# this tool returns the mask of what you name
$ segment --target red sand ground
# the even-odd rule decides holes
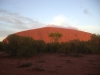
[[[4,57],[5,55],[4,53],[4,56],[1,52],[0,54],[0,75],[100,75],[100,55],[83,55],[83,57],[75,57],[67,56],[59,54],[41,54],[41,57],[37,56],[35,56],[31,58],[17,58],[13,59],[15,58]],[[32,66],[28,67],[20,68],[16,68],[20,65],[18,64],[28,63],[26,62],[31,62],[32,64]],[[40,68],[38,69],[37,69],[35,68]],[[38,70],[40,69],[41,69],[42,70]]]
[[[16,33],[17,34],[21,36],[29,36],[35,39],[36,40],[44,40],[46,42],[51,42],[52,40],[51,39],[48,35],[51,33],[59,32],[60,33],[63,35],[60,39],[59,42],[65,42],[71,40],[78,39],[82,41],[86,41],[89,40],[92,34],[85,32],[77,30],[71,29],[62,28],[54,27],[43,27],[45,28],[41,28],[29,30]]]

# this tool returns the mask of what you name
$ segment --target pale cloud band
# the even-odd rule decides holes
[[[79,20],[77,20],[73,18],[74,19],[68,18],[62,14],[54,17],[53,16],[53,21],[50,23],[48,24],[52,24],[62,27],[72,29],[76,29],[87,32],[93,33],[100,34],[99,29],[100,28],[94,25],[88,25],[84,24],[86,25],[81,25]],[[87,11],[89,10],[85,10],[84,13],[87,14],[92,15]]]
[[[34,21],[33,19],[26,17],[19,15],[21,14],[11,12],[6,10],[1,9],[0,12],[0,40],[2,40],[2,39],[10,34],[25,30],[37,28],[43,26],[43,24],[38,22],[39,21]]]
[[[57,15],[59,16],[55,16],[53,19],[53,22],[52,23],[56,25],[61,26],[68,25],[68,19],[63,15]]]
[[[10,34],[25,30],[38,28],[46,26],[46,24],[44,21],[45,24],[43,24],[37,21],[34,21],[33,19],[26,17],[19,15],[21,14],[11,12],[6,10],[2,10],[1,8],[0,13],[0,41],[4,39],[4,38]],[[55,25],[60,27],[72,29],[76,29],[88,32],[95,33],[100,33],[98,30],[99,30],[99,27],[97,27],[94,25],[80,25],[79,21],[80,23],[80,21],[75,19],[67,18],[65,15],[61,14],[62,15],[57,15],[52,18],[52,22],[47,24],[50,25]],[[85,13],[88,13],[86,10]]]

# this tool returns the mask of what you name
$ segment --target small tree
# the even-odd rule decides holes
[[[61,33],[55,32],[56,33],[51,33],[50,32],[49,37],[51,37],[54,42],[58,42],[58,41],[63,35]]]

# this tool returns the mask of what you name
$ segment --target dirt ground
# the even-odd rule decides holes
[[[62,54],[42,54],[39,56],[35,56],[31,58],[11,58],[7,57],[7,55],[1,52],[0,53],[0,75],[100,75],[100,55],[82,55],[82,57],[78,57],[66,56]],[[32,63],[28,65],[30,66],[19,67],[21,68],[18,67],[21,65],[26,64],[28,63]]]

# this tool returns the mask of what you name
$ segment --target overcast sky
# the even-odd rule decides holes
[[[100,0],[0,0],[0,41],[1,41],[10,34],[21,31],[29,29],[33,29],[47,26],[52,25],[56,25],[58,26],[67,28],[68,27],[76,28],[83,31],[93,33],[100,34]]]

